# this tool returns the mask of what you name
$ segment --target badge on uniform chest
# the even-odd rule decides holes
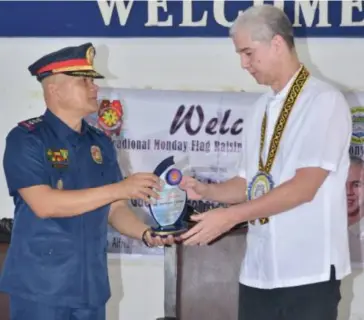
[[[98,164],[102,164],[103,163],[103,159],[101,151],[99,147],[94,145],[92,146],[91,147],[91,155],[94,162]]]
[[[67,149],[55,149],[57,150],[52,149],[48,149],[47,152],[47,158],[49,162],[51,162],[52,167],[55,168],[67,168],[69,163],[69,154]]]
[[[63,181],[64,180],[60,179],[58,180],[56,185],[57,189],[62,190],[63,190]]]
[[[104,176],[107,166],[104,165],[105,161],[100,147],[94,144],[95,145],[88,145],[85,149],[79,148],[71,149],[69,150],[61,146],[47,149],[46,153],[47,159],[51,165],[50,174],[52,187],[59,190],[65,190],[78,188],[80,184],[79,181],[86,172],[82,169],[83,167],[92,168],[92,175],[88,174],[87,180],[83,179],[85,181],[91,186],[99,186],[99,184],[104,182],[105,177]]]

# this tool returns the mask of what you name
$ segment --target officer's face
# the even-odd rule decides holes
[[[92,78],[84,77],[67,77],[67,81],[64,82],[61,91],[61,98],[65,107],[80,114],[84,116],[98,111],[97,97],[98,87],[94,82]]]

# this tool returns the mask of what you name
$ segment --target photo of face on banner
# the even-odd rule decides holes
[[[354,267],[364,267],[364,218],[363,220],[364,212],[364,160],[358,157],[352,156],[350,158],[350,165],[348,177],[346,185],[347,197],[348,218],[349,238],[351,261]]]

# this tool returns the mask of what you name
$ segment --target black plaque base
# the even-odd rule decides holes
[[[165,317],[161,318],[157,318],[156,320],[180,320],[178,318],[174,317]]]

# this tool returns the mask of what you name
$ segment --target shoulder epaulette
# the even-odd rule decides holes
[[[27,130],[27,131],[31,131],[35,130],[35,129],[39,124],[43,122],[43,116],[38,116],[40,117],[37,117],[22,121],[18,123],[18,127],[19,126]]]

